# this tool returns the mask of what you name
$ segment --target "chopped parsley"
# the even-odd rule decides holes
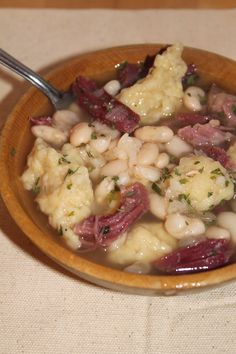
[[[68,214],[69,217],[74,215],[75,213],[76,212],[72,211],[69,213]]]
[[[109,233],[110,231],[110,226],[107,225],[107,226],[102,227],[100,231],[103,235],[105,235]]]
[[[40,186],[38,185],[40,178],[38,177],[33,188],[32,187],[32,192],[36,195],[38,195],[40,192]]]
[[[232,111],[235,116],[236,114],[236,105],[234,103],[232,106]]]
[[[169,169],[166,167],[165,168],[164,167],[162,171],[162,175],[161,179],[163,182],[170,178],[171,176]]]
[[[198,160],[194,162],[194,165],[196,165],[200,163],[200,161]]]
[[[10,151],[11,156],[14,157],[16,154],[16,150],[13,146]]]
[[[187,204],[191,205],[190,199],[189,198],[189,194],[186,194],[182,193],[178,195],[177,199],[180,201],[186,201]]]
[[[64,178],[65,179],[67,178],[65,177],[72,175],[77,172],[77,171],[79,168],[80,167],[76,168],[77,169],[73,170],[69,168]]]
[[[178,181],[182,184],[186,184],[188,181],[188,179],[187,178],[183,178]]]
[[[90,174],[93,170],[94,172],[95,167],[91,166],[88,167],[88,171]]]
[[[212,196],[213,194],[213,192],[208,192],[208,198]]]
[[[189,75],[186,79],[186,85],[189,86],[195,85],[195,84],[199,77],[198,75],[194,73],[194,74]]]
[[[175,172],[174,170],[175,175],[180,176],[181,176],[181,173],[177,170],[179,169],[175,169]]]
[[[93,154],[89,151],[87,151],[87,154],[89,158],[94,158]]]
[[[119,180],[119,177],[117,176],[113,176],[112,179],[116,184]]]
[[[216,168],[216,169],[211,171],[211,175],[212,174],[220,176],[224,176],[224,175],[221,170],[220,168]]]
[[[153,182],[151,187],[154,192],[161,196],[162,194],[161,188],[159,187],[157,183]]]
[[[61,165],[63,163],[70,164],[71,162],[65,158],[65,156],[61,157],[60,157],[58,161],[58,164]]]
[[[199,171],[199,173],[202,173],[204,171],[204,167],[203,167],[197,171]]]
[[[92,140],[96,140],[97,139],[97,135],[96,132],[92,132],[91,137]]]
[[[71,189],[73,185],[72,183],[71,183],[67,185],[67,189],[71,190]]]
[[[126,197],[130,197],[134,196],[136,192],[134,191],[130,191],[126,193]]]

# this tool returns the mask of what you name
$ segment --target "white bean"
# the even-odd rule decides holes
[[[230,239],[230,232],[226,229],[220,227],[214,226],[209,226],[205,234],[207,238],[212,239]]]
[[[150,273],[151,269],[151,267],[150,263],[134,262],[136,263],[134,263],[130,265],[125,268],[124,269],[125,272],[136,274],[146,274]]]
[[[145,142],[151,142],[166,143],[171,140],[174,134],[172,130],[168,127],[166,126],[146,126],[136,129],[134,133],[135,137]]]
[[[185,92],[183,98],[183,100],[185,107],[192,111],[200,111],[202,108],[201,100],[205,98],[205,92],[200,87],[190,86],[192,87],[188,87]]]
[[[205,226],[201,219],[196,218],[192,218],[176,213],[177,214],[172,214],[168,215],[168,216],[165,223],[165,227],[168,232],[173,236],[178,239],[180,239],[184,237],[202,235],[205,231]]]
[[[162,220],[163,220],[166,218],[167,212],[167,202],[164,197],[157,195],[159,194],[154,193],[150,193],[149,196],[150,206],[150,210],[153,215]]]
[[[114,251],[119,248],[125,243],[127,236],[127,232],[126,232],[122,234],[114,241],[112,243],[108,248],[107,251],[109,252]]]
[[[79,122],[79,118],[77,114],[69,110],[58,110],[60,111],[56,111],[53,115],[53,126],[62,131],[69,131],[75,124]]]
[[[106,176],[116,176],[125,171],[128,169],[128,165],[126,160],[121,160],[117,159],[109,162],[104,166],[102,167],[101,171],[101,175]]]
[[[103,179],[97,186],[94,193],[96,201],[99,204],[103,203],[109,193],[113,190],[114,190],[115,184],[115,182],[110,178],[112,177],[107,177]]]
[[[99,153],[102,153],[106,151],[109,147],[111,139],[111,137],[105,136],[101,136],[94,139],[93,138],[90,142],[90,146],[94,149]]]
[[[161,169],[162,169],[168,165],[170,161],[170,158],[168,154],[164,152],[163,152],[159,154],[155,162],[155,166]]]
[[[105,134],[103,135],[110,136],[112,140],[120,136],[120,132],[118,130],[110,128],[110,127],[105,124],[103,124],[97,121],[94,121],[92,124],[95,130],[95,132],[99,134],[100,135]]]
[[[112,96],[116,96],[117,95],[121,88],[120,82],[117,80],[112,80],[108,82],[104,85],[104,90],[109,94]]]
[[[230,203],[231,207],[234,213],[235,212],[236,214],[236,199],[233,199]]]
[[[129,184],[130,180],[130,177],[128,172],[127,171],[120,173],[118,176],[119,178],[117,182],[118,185],[125,185]]]
[[[230,232],[233,242],[236,243],[236,213],[228,211],[229,212],[222,212],[218,214],[217,219],[217,223],[220,227],[224,228]]]
[[[157,181],[160,177],[160,173],[159,169],[156,168],[151,166],[140,166],[138,165],[134,167],[134,173],[137,177],[145,179],[149,181],[153,182]]]
[[[93,130],[91,126],[89,126],[89,124],[85,122],[80,122],[82,123],[79,123],[72,128],[70,136],[70,143],[74,146],[79,146],[79,145],[88,143],[91,139],[91,136],[93,132]]]
[[[192,146],[188,144],[176,135],[174,135],[174,136],[165,146],[166,151],[171,155],[178,158],[189,153],[193,151],[193,150]]]
[[[157,144],[151,143],[144,143],[138,153],[138,154],[137,158],[138,164],[145,165],[152,165],[156,160],[158,156],[159,150]]]
[[[51,145],[59,147],[63,145],[67,140],[67,134],[57,129],[50,126],[40,125],[36,125],[32,127],[31,130],[34,136],[41,138]]]

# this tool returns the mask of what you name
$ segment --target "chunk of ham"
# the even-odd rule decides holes
[[[102,216],[91,216],[80,223],[76,224],[73,231],[78,235],[82,244],[82,248],[90,248],[95,246],[99,247],[107,247],[122,234],[127,231],[132,224],[149,210],[149,202],[147,190],[145,188],[142,184],[137,182],[130,186],[121,190],[121,203],[119,209],[114,214]]]
[[[139,123],[140,117],[128,107],[126,106],[110,95],[102,88],[99,89],[94,81],[84,77],[79,76],[74,83],[72,88],[76,98],[79,106],[90,114],[93,118],[102,122],[110,126],[115,128],[121,132],[127,133],[131,133],[138,127]]]
[[[226,142],[231,140],[232,136],[232,134],[228,132],[222,131],[220,127],[213,127],[212,125],[208,124],[195,124],[193,127],[189,126],[187,126],[178,130],[178,136],[182,139],[196,148],[208,145],[220,145]]]
[[[214,84],[213,84],[208,94],[208,104],[207,102],[208,110],[209,112],[218,114],[224,124],[228,126],[235,127],[236,127],[236,96],[234,95],[229,94],[222,90]]]
[[[183,140],[190,144],[196,149],[202,151],[206,155],[216,161],[218,161],[227,169],[234,169],[235,167],[233,162],[227,154],[225,150],[220,146],[218,146],[230,141],[233,137],[233,136],[230,132],[224,131],[224,127],[218,126],[220,127],[214,127],[209,124],[197,124],[192,127],[191,126],[187,126],[178,130],[178,136]]]
[[[170,274],[184,274],[200,272],[208,270],[217,268],[229,263],[231,257],[233,253],[233,250],[228,240],[224,239],[205,239],[207,240],[200,241],[192,245],[180,248],[173,252],[153,262],[153,267],[163,272]]]
[[[151,67],[153,66],[156,55],[151,56],[147,55],[144,62],[142,63],[130,63],[126,62],[121,64],[117,66],[117,77],[120,83],[122,88],[125,88],[130,86],[137,82],[139,80],[145,77],[148,73]],[[164,46],[166,47],[161,48],[157,54],[161,55],[165,52],[168,47],[169,46]]]
[[[53,118],[49,116],[42,116],[38,117],[30,117],[30,123],[33,125],[41,125],[52,126]]]
[[[235,169],[235,165],[234,163],[223,148],[215,146],[207,145],[204,146],[200,149],[209,157],[216,161],[220,162],[222,166],[229,170],[233,170]]]
[[[184,127],[189,125],[192,126],[196,124],[203,124],[207,123],[212,119],[210,116],[196,113],[185,112],[187,113],[182,113],[176,114],[175,118],[174,119],[178,126]]]

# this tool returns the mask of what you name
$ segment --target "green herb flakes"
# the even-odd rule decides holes
[[[36,195],[38,195],[40,192],[40,186],[38,185],[39,183],[40,178],[38,177],[33,188],[32,187],[32,192]]]
[[[94,158],[93,154],[89,151],[87,151],[87,154],[89,158]]]
[[[126,193],[126,197],[130,197],[134,196],[136,192],[134,191],[130,191]]]
[[[96,140],[97,139],[97,135],[96,132],[92,132],[91,137],[92,140]]]
[[[163,167],[161,179],[163,182],[170,178],[171,176],[169,169],[166,167],[164,169]]]
[[[189,198],[189,194],[186,194],[182,193],[178,195],[177,199],[180,201],[184,201],[188,204],[191,205],[190,199]]]
[[[162,194],[161,188],[159,187],[157,183],[153,182],[151,187],[154,192],[161,196]]]
[[[200,163],[200,161],[198,160],[194,162],[194,165],[196,165]]]
[[[71,190],[71,189],[73,185],[72,183],[71,183],[67,185],[67,189]]]
[[[213,192],[208,192],[208,198],[212,196],[213,194]]]
[[[216,168],[216,169],[211,171],[211,175],[212,174],[220,176],[224,176],[224,175],[221,170],[220,168]]]
[[[10,154],[13,158],[16,154],[16,150],[13,146],[10,151]]]
[[[101,228],[100,232],[104,235],[108,234],[110,231],[110,226],[105,226]]]
[[[232,111],[235,116],[236,114],[236,105],[234,103],[232,106]]]
[[[180,176],[181,176],[181,173],[177,170],[179,169],[175,169],[174,172],[175,175]]]
[[[58,161],[59,166],[60,165],[64,163],[67,164],[68,164],[72,163],[68,160],[63,156],[64,157],[60,157]]]
[[[72,175],[78,171],[79,167],[77,168],[74,170],[73,170],[69,168],[65,176],[65,178],[66,180],[66,177]]]
[[[112,179],[116,184],[119,180],[119,177],[117,176],[113,176]]]
[[[74,216],[75,212],[74,211],[70,211],[72,212],[68,213],[68,217],[73,216]]]
[[[187,178],[183,178],[178,181],[182,184],[186,184],[188,181],[188,179]]]

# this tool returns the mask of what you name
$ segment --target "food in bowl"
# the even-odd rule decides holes
[[[236,97],[223,91],[213,83],[205,83],[203,78],[198,78],[197,68],[191,62],[188,66],[182,58],[182,44],[177,44],[163,49],[154,57],[147,57],[143,63],[121,63],[118,67],[118,77],[100,86],[90,78],[78,77],[72,86],[76,101],[67,111],[57,111],[53,116],[31,118],[32,131],[36,138],[33,149],[28,157],[26,169],[22,176],[24,187],[34,193],[40,210],[48,216],[50,225],[58,231],[58,235],[73,249],[105,264],[133,273],[170,274],[198,272],[219,267],[232,261],[234,256],[236,213],[234,185],[235,155]]]

